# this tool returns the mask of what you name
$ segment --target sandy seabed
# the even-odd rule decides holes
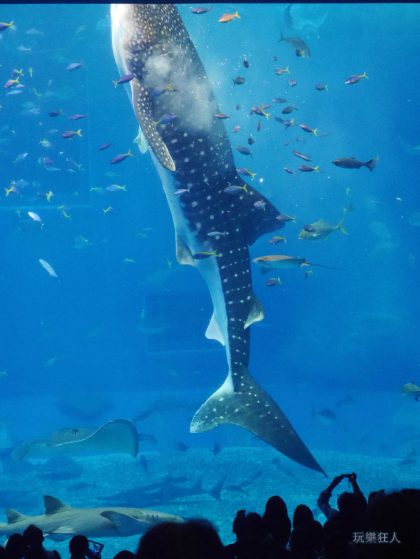
[[[163,454],[155,451],[143,453],[148,461],[149,475],[145,472],[137,459],[116,455],[109,457],[77,459],[83,468],[81,475],[74,479],[60,480],[38,479],[36,472],[2,474],[2,486],[16,490],[30,489],[35,501],[40,504],[19,512],[27,514],[39,514],[43,512],[42,496],[46,494],[54,496],[69,505],[77,507],[114,506],[124,506],[106,498],[120,491],[134,490],[164,479],[169,473],[173,476],[182,476],[188,479],[178,485],[189,487],[201,479],[204,491],[209,491],[223,478],[224,484],[220,502],[208,493],[199,494],[185,497],[147,507],[187,518],[207,518],[214,524],[225,544],[235,541],[231,529],[233,519],[237,510],[244,509],[262,513],[267,499],[272,495],[280,495],[286,501],[291,518],[296,505],[304,503],[316,510],[316,501],[319,494],[329,483],[331,477],[343,472],[357,472],[360,486],[366,495],[371,491],[379,488],[394,489],[412,486],[418,464],[399,465],[398,459],[324,451],[313,452],[330,477],[326,479],[320,474],[294,464],[269,448],[249,447],[225,447],[216,456],[208,449],[189,449],[185,452],[176,451]],[[139,536],[120,538],[103,538],[104,548],[102,557],[111,559],[121,549],[135,550],[138,544]],[[54,542],[47,540],[47,547],[58,549],[64,558],[68,556],[68,541]],[[138,500],[134,497],[125,506],[142,508],[141,496]],[[345,491],[348,484],[344,483],[337,492]],[[325,520],[318,510],[320,522]],[[234,487],[244,483],[242,489]]]

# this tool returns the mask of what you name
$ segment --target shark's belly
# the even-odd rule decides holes
[[[196,212],[185,212],[185,206],[181,196],[194,196],[191,192],[178,196],[173,193],[182,186],[175,174],[167,171],[155,160],[173,220],[177,247],[177,256],[180,263],[190,264],[197,268],[207,284],[213,305],[215,317],[219,326],[221,335],[219,340],[226,348],[229,357],[229,345],[228,316],[222,278],[220,272],[219,262],[220,256],[212,256],[201,259],[189,259],[182,260],[182,249],[187,250],[191,257],[199,253],[217,251],[221,249],[216,240],[207,235],[212,231],[217,231],[207,213],[202,213],[197,205]],[[209,331],[207,336],[212,337]]]
[[[178,253],[182,244],[192,256],[202,252],[216,252],[215,256],[190,261],[198,270],[207,284],[214,308],[214,313],[205,336],[217,340],[225,346],[229,370],[238,365],[248,366],[249,356],[249,332],[245,327],[254,301],[251,277],[249,253],[248,248],[232,216],[229,220],[229,205],[220,202],[217,185],[206,185],[201,172],[201,180],[192,183],[191,191],[178,196],[173,194],[181,185],[178,173],[172,173],[166,170],[155,160],[169,205],[174,224]],[[215,232],[220,232],[220,236],[208,236]],[[178,254],[178,258],[183,264],[182,258]]]

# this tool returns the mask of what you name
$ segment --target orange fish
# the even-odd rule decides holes
[[[221,23],[226,23],[231,21],[236,18],[239,19],[240,19],[240,15],[239,14],[236,10],[234,14],[224,14],[220,17],[218,21]]]

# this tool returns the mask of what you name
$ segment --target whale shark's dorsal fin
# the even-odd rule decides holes
[[[6,509],[5,512],[8,524],[12,524],[21,521],[25,520],[29,517],[13,509]]]
[[[248,246],[252,245],[260,236],[276,230],[284,226],[284,222],[280,218],[281,215],[275,206],[257,190],[244,182],[239,176],[231,180],[231,184],[244,185],[247,191],[242,195],[234,197],[236,198],[231,197],[232,202],[235,206],[234,211],[241,221],[242,226],[242,230]],[[263,210],[254,205],[258,202],[263,203]]]
[[[43,500],[44,498],[45,513],[46,515],[50,514],[54,514],[59,512],[63,512],[64,510],[68,510],[72,508],[58,499],[52,496],[44,495]]]
[[[157,128],[157,124],[152,119],[153,111],[151,100],[148,92],[139,82],[135,77],[131,82],[132,94],[132,104],[145,139],[159,162],[166,168],[171,171],[175,171],[176,167],[171,155]]]
[[[225,341],[221,329],[214,312],[213,313],[210,322],[206,331],[205,336],[207,339],[211,339],[215,340],[219,342],[224,346],[225,346]]]
[[[184,265],[191,265],[195,267],[196,263],[189,248],[181,238],[177,234],[176,239],[176,257],[179,264]]]

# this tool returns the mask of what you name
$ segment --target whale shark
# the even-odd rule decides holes
[[[248,430],[291,459],[313,470],[325,473],[278,405],[264,389],[254,380],[249,371],[250,347],[250,326],[264,318],[264,311],[252,288],[249,248],[259,237],[283,226],[285,217],[260,193],[242,180],[236,170],[231,148],[207,74],[176,6],[168,4],[111,4],[112,45],[114,57],[121,76],[120,83],[125,83],[139,127],[139,134],[136,140],[142,152],[149,151],[160,178],[174,222],[177,261],[181,264],[190,265],[199,271],[207,284],[214,310],[206,334],[207,338],[217,340],[225,347],[228,371],[225,381],[199,408],[192,419],[189,430],[193,433],[204,432],[223,424],[233,424]]]
[[[0,535],[8,536],[14,533],[22,533],[29,525],[34,524],[40,528],[48,538],[58,541],[69,538],[76,534],[82,534],[92,538],[115,537],[122,537],[140,534],[156,523],[167,521],[182,522],[182,518],[174,515],[153,510],[136,508],[118,507],[74,508],[51,496],[44,495],[45,513],[40,515],[28,516],[12,509],[5,510],[8,523],[0,523]]]

